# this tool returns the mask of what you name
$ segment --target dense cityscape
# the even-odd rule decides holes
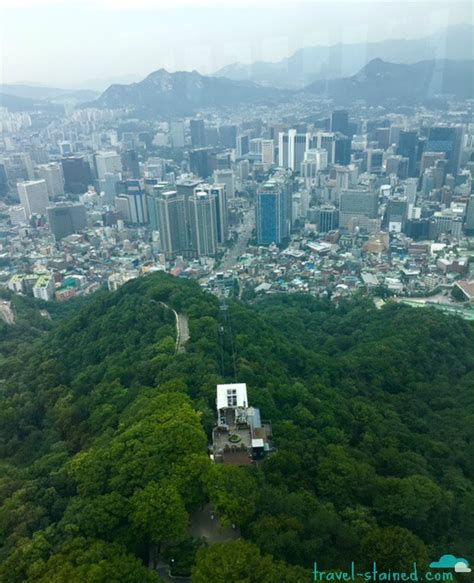
[[[472,101],[450,102],[444,109],[357,106],[348,110],[335,108],[329,101],[305,99],[293,104],[209,109],[196,116],[162,121],[133,119],[127,110],[77,108],[58,114],[1,111],[2,281],[10,290],[60,302],[78,294],[88,294],[106,284],[111,291],[130,279],[158,270],[197,280],[211,290],[217,278],[226,280],[226,287],[240,294],[304,291],[319,296],[342,297],[364,289],[374,291],[381,297],[395,296],[455,309],[469,317],[473,315],[458,302],[473,300],[472,272],[469,267],[474,229],[474,199],[472,195],[474,136]]]
[[[355,0],[342,3],[319,0],[175,0],[172,4],[154,0],[6,0],[2,5],[0,89],[0,583],[386,583],[411,582],[464,583],[473,578],[474,538],[474,34],[472,5],[464,0]]]

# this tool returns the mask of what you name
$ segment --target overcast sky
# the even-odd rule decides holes
[[[290,2],[282,0],[93,0],[0,0],[0,83],[31,82],[60,87],[87,86],[88,80],[105,79],[131,74],[142,78],[152,71],[162,67],[171,71],[196,69],[202,73],[210,73],[234,61],[278,60],[305,46],[401,38],[423,37],[447,25],[473,21],[471,1],[367,0],[363,2],[356,0],[308,0]]]

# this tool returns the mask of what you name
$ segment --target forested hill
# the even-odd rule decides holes
[[[196,583],[297,583],[312,580],[311,570],[314,560],[324,569],[345,569],[353,560],[364,566],[376,561],[380,568],[409,569],[415,560],[421,567],[447,553],[474,559],[474,332],[472,324],[434,311],[391,304],[379,311],[364,297],[336,306],[301,295],[268,297],[251,305],[231,303],[225,318],[220,312],[218,300],[192,283],[159,273],[129,282],[115,293],[98,292],[82,307],[59,314],[60,322],[40,326],[28,342],[14,341],[0,324],[0,582],[5,583],[158,582],[161,577],[148,565],[178,557],[175,569],[184,574],[191,569]],[[216,383],[235,380],[248,383],[250,404],[260,407],[264,418],[272,419],[276,452],[257,468],[211,465],[206,449],[214,418]],[[197,510],[210,500],[222,525],[236,524],[243,538],[207,546],[190,538],[188,526]],[[188,315],[190,336],[184,353],[175,354],[175,316],[167,306]]]

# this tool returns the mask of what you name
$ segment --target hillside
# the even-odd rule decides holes
[[[471,323],[429,309],[417,310],[393,303],[378,311],[369,299],[361,298],[335,306],[303,295],[267,297],[254,304],[231,303],[226,318],[221,317],[217,298],[202,292],[197,284],[159,273],[130,282],[114,293],[99,291],[85,304],[57,314],[58,321],[37,334],[33,342],[0,344],[0,450],[2,477],[0,484],[0,581],[33,583],[98,581],[159,582],[160,577],[146,566],[178,557],[182,574],[193,568],[193,582],[299,583],[310,580],[314,560],[327,569],[344,569],[354,560],[364,567],[376,560],[380,568],[410,569],[414,559],[421,568],[445,553],[474,557],[474,329]],[[216,383],[233,380],[248,384],[249,400],[272,422],[276,452],[257,468],[210,464],[206,447],[214,419]],[[243,538],[208,546],[190,538],[188,526],[196,511],[210,500],[222,525],[236,525]],[[175,318],[168,306],[188,316],[190,336],[184,353],[175,354]]]
[[[391,39],[377,42],[341,43],[329,46],[303,47],[279,62],[257,62],[248,64],[236,63],[223,67],[214,75],[235,80],[245,80],[269,86],[300,89],[318,80],[331,79],[353,76],[371,60],[378,58],[390,62],[410,64],[425,60],[436,59],[462,60],[471,58],[473,53],[473,26],[468,24],[462,24],[443,29],[428,37],[416,39]]]
[[[141,82],[128,85],[115,84],[110,86],[97,100],[90,102],[85,106],[104,108],[132,108],[144,114],[183,115],[191,113],[195,110],[210,107],[232,105],[244,102],[271,101],[280,98],[280,92],[260,87],[250,82],[239,82],[221,78],[206,77],[196,72],[182,72],[170,73],[161,69],[150,74]]]
[[[374,59],[352,77],[322,81],[317,81],[309,86],[304,90],[322,97],[334,99],[338,103],[349,103],[355,100],[363,100],[375,104],[380,104],[388,100],[397,101],[404,104],[411,104],[435,97],[452,95],[464,99],[469,98],[472,94],[472,88],[474,84],[474,61],[429,60],[409,65],[386,62],[380,59]]]

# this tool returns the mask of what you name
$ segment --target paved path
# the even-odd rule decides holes
[[[5,323],[9,325],[13,325],[15,322],[15,316],[13,311],[11,307],[11,302],[7,301],[1,301],[0,304],[0,315],[1,319],[3,319]]]
[[[185,353],[185,345],[189,338],[190,337],[189,332],[188,318],[186,314],[179,313],[167,304],[160,301],[155,303],[157,303],[168,309],[172,311],[175,317],[176,327],[176,336],[175,353]]]

